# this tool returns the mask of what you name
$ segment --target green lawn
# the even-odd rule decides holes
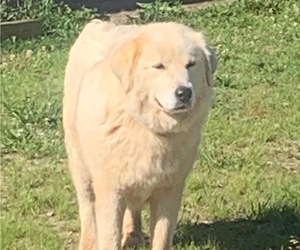
[[[220,4],[192,12],[177,14],[176,20],[185,23],[203,31],[219,53],[219,65],[216,76],[216,93],[214,106],[205,129],[204,139],[195,168],[188,180],[175,239],[176,249],[203,249],[253,250],[300,249],[300,63],[300,6],[298,0],[240,0],[225,4]],[[68,51],[72,40],[57,40],[55,36],[31,41],[4,43],[2,47],[1,82],[2,101],[1,106],[1,250],[23,249],[30,250],[75,249],[78,240],[79,222],[76,198],[67,167],[62,137],[61,114],[63,80]],[[143,215],[148,220],[148,212]]]

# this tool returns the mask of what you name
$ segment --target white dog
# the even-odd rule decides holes
[[[81,224],[80,250],[119,250],[123,246],[135,246],[143,243],[140,212],[145,203],[150,203],[151,219],[150,231],[151,239],[151,249],[156,250],[170,250],[186,177],[192,168],[197,155],[197,148],[200,142],[201,131],[211,104],[213,89],[213,74],[216,68],[216,54],[209,48],[203,35],[181,24],[173,23],[158,23],[141,26],[136,25],[120,26],[95,20],[88,24],[80,35],[71,50],[65,78],[64,106],[63,113],[66,149],[68,154],[69,164],[77,194],[79,204]]]

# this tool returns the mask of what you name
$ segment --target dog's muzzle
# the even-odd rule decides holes
[[[167,103],[162,102],[157,98],[155,98],[155,100],[160,108],[161,108],[167,112],[174,113],[183,112],[187,111],[192,108],[194,99],[193,96],[194,95],[192,87],[184,85],[180,85],[173,93],[172,102]]]

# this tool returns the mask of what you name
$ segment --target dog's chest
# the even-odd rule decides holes
[[[128,160],[125,165],[121,175],[119,181],[120,188],[124,191],[126,197],[129,202],[135,204],[143,203],[151,194],[154,190],[160,188],[164,187],[169,186],[176,181],[176,177],[180,171],[178,160],[174,159],[173,155],[171,151],[167,152],[163,152],[164,149],[157,147],[154,151],[146,153],[147,154],[138,153],[133,157]]]
[[[95,172],[97,176],[97,181],[104,182],[112,188],[120,190],[131,204],[141,204],[147,200],[156,189],[170,186],[175,184],[180,180],[184,179],[193,166],[199,140],[197,136],[200,133],[179,134],[167,136],[158,136],[147,130],[128,126],[115,127],[107,132],[92,131],[88,135],[84,150],[86,162],[87,166],[96,167],[90,170]],[[87,161],[92,158],[96,161]]]
[[[149,135],[144,137],[134,138],[135,143],[127,143],[126,152],[119,177],[119,184],[121,189],[125,192],[126,196],[130,202],[136,204],[141,203],[148,199],[152,192],[157,189],[173,185],[181,179],[184,178],[191,169],[194,161],[197,146],[197,142],[194,142],[192,147],[185,147],[181,140],[174,138],[160,138]]]

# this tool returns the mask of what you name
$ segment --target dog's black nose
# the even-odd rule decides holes
[[[183,86],[181,86],[177,88],[175,92],[176,97],[183,103],[187,103],[190,100],[192,96],[192,92],[191,88]]]

